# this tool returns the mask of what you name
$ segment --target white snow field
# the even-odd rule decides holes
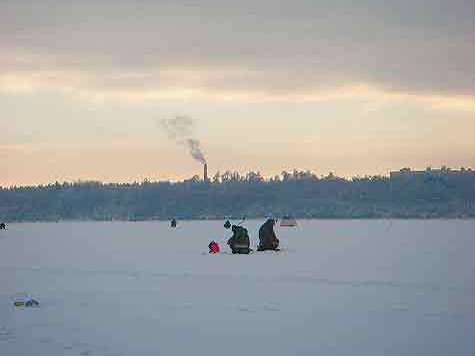
[[[422,221],[386,220],[349,220],[319,221],[300,221],[298,228],[276,228],[284,251],[236,255],[228,253],[207,255],[207,244],[217,238],[223,251],[229,251],[222,238],[230,233],[223,228],[223,221],[179,222],[178,229],[170,229],[168,222],[109,222],[10,224],[7,231],[0,231],[0,356],[117,355],[396,355],[475,355],[475,220]],[[14,297],[28,293],[41,303],[39,308],[18,309],[13,306]],[[255,247],[259,221],[246,222]]]

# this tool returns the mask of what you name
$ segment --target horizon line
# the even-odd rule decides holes
[[[391,170],[384,174],[366,174],[362,175],[358,174],[350,176],[340,176],[331,170],[326,174],[318,174],[311,170],[300,170],[295,168],[291,170],[283,170],[280,174],[270,175],[263,175],[258,171],[249,170],[243,173],[236,171],[227,170],[222,173],[218,171],[215,175],[219,173],[221,178],[224,174],[228,173],[232,175],[238,174],[240,178],[245,178],[247,174],[252,173],[257,174],[265,182],[269,182],[278,177],[281,182],[286,172],[293,178],[294,172],[306,174],[317,179],[335,178],[350,181],[355,179],[376,178],[390,178],[392,173],[408,172],[412,173],[417,172],[475,172],[471,167],[466,167],[454,168],[443,165],[439,168],[428,166],[424,169],[420,169],[408,167],[403,167],[397,170]],[[181,184],[192,181],[203,183],[215,183],[214,176],[210,177],[206,180],[196,174],[190,177],[181,180],[167,179],[168,180],[153,179],[145,177],[141,180],[125,181],[110,181],[94,179],[60,180],[52,181],[47,183],[31,184],[22,184],[0,185],[0,189],[31,188],[53,186],[57,184],[63,185],[68,184],[72,185],[77,184],[92,183],[104,185],[120,185],[152,183],[162,183]],[[222,183],[222,178],[217,182]]]

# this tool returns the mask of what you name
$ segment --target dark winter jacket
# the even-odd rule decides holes
[[[227,242],[231,249],[232,253],[247,254],[250,252],[250,242],[248,232],[244,227],[233,225],[232,227],[233,235]]]
[[[275,234],[273,229],[275,222],[273,219],[269,219],[259,228],[259,244],[258,249],[259,251],[268,250],[274,250],[278,248],[279,244],[279,240]]]

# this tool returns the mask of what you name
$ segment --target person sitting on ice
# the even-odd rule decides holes
[[[260,227],[259,232],[259,242],[258,251],[271,250],[277,250],[279,245],[279,240],[274,232],[273,228],[275,224],[275,220],[269,217],[264,224]]]
[[[249,254],[250,250],[250,242],[248,232],[244,227],[236,225],[232,225],[232,230],[233,234],[231,238],[227,242],[231,249],[233,254]]]
[[[208,246],[209,248],[209,253],[212,254],[219,253],[220,251],[220,250],[219,246],[217,242],[213,240],[213,242],[212,240]]]

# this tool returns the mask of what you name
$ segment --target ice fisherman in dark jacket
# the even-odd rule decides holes
[[[249,254],[250,250],[250,242],[248,232],[244,227],[236,225],[232,225],[232,230],[233,234],[231,238],[227,242],[231,249],[233,254]]]
[[[275,223],[274,219],[269,218],[259,229],[259,242],[258,251],[271,250],[277,250],[279,245],[279,240],[276,235],[273,229]]]

